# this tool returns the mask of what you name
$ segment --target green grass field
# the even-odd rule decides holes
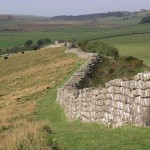
[[[53,40],[54,41],[59,39],[63,39],[68,40],[66,39],[74,38],[78,40],[78,41],[83,40],[101,39],[110,37],[115,36],[128,34],[145,33],[149,32],[150,34],[150,24],[147,24],[143,25],[136,25],[124,28],[104,28],[88,27],[72,27],[56,29],[52,29],[45,31],[26,32],[15,32],[17,33],[11,32],[1,32],[0,35],[0,48],[4,48],[11,47],[16,45],[23,44],[25,41],[30,39],[34,41],[37,41],[38,39],[47,37]]]
[[[120,55],[125,56],[131,56],[129,55],[133,56],[138,57],[138,58],[143,60],[145,64],[149,65],[150,67],[150,33],[146,33],[148,34],[140,34],[130,35],[114,37],[109,38],[105,39],[101,39],[100,41],[101,41],[112,44],[113,45],[118,48],[118,49],[120,53]]]
[[[51,139],[55,141],[57,141],[61,148],[67,150],[94,150],[92,149],[99,150],[149,150],[150,144],[150,129],[148,128],[129,126],[125,126],[120,128],[112,129],[102,126],[103,125],[83,123],[79,121],[76,121],[72,122],[66,119],[63,109],[58,103],[56,100],[56,92],[57,88],[54,88],[47,92],[47,93],[46,97],[38,104],[37,115],[38,118],[41,122],[41,120],[45,120],[49,122],[52,127],[53,131],[54,129],[54,134],[50,135],[46,138]]]

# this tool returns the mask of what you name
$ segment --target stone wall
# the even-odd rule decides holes
[[[87,59],[86,63],[81,67],[79,71],[72,76],[65,84],[63,87],[58,89],[57,94],[57,99],[64,108],[65,112],[67,116],[70,120],[80,119],[86,122],[95,122],[103,124],[108,126],[115,127],[121,126],[127,124],[131,124],[141,126],[150,126],[150,73],[140,73],[133,78],[133,80],[126,81],[121,79],[116,79],[106,83],[106,87],[102,89],[100,88],[84,88],[84,84],[88,81],[88,76],[96,69],[96,65],[101,61],[100,56],[97,54],[89,53],[85,53],[78,49],[72,49],[65,52],[70,52],[77,53],[78,57]]]

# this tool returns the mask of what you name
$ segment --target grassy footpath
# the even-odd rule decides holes
[[[47,136],[47,140],[52,138],[53,140],[58,142],[61,148],[68,150],[94,150],[92,149],[99,150],[132,150],[149,150],[150,146],[150,128],[139,127],[129,126],[125,126],[120,128],[114,129],[110,129],[101,125],[95,124],[93,124],[83,123],[78,120],[79,121],[74,121],[72,122],[67,120],[63,111],[63,109],[56,100],[57,87],[55,87],[47,92],[46,96],[43,100],[39,102],[37,110],[37,116],[40,121],[45,120],[43,121],[48,121],[54,132],[54,134]],[[68,75],[66,79],[70,77]]]

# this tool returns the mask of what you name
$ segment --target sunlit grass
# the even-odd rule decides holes
[[[64,48],[48,48],[40,50],[29,52],[25,52],[25,54],[17,54],[10,57],[6,61],[1,58],[0,61],[0,122],[0,149],[16,149],[23,146],[24,149],[31,149],[29,150],[38,149],[42,149],[42,147],[47,145],[43,143],[42,136],[42,131],[38,131],[47,123],[43,123],[41,121],[37,121],[36,116],[35,117],[36,112],[37,102],[42,100],[45,96],[47,90],[52,88],[58,85],[61,81],[65,79],[66,74],[70,73],[78,68],[82,63],[82,61],[74,55],[70,54],[64,54]],[[51,148],[48,145],[47,148]]]

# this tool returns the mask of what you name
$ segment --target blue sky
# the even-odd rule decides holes
[[[106,12],[110,11],[125,10],[133,11],[143,9],[150,9],[150,0],[0,0],[0,14],[21,14],[28,15],[47,16],[66,15],[75,15],[93,13]]]

